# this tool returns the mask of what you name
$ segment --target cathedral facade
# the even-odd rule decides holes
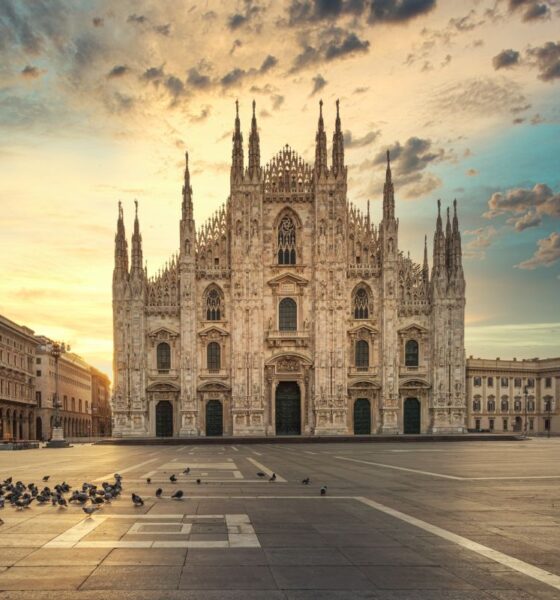
[[[393,181],[388,153],[381,222],[377,225],[348,201],[343,137],[338,105],[330,161],[321,105],[313,165],[309,165],[287,145],[265,166],[261,166],[258,128],[254,108],[249,138],[247,166],[238,112],[235,119],[229,197],[225,205],[201,227],[195,227],[192,192],[187,155],[184,178],[179,250],[161,271],[150,278],[143,264],[142,243],[137,212],[129,255],[121,206],[118,214],[113,281],[114,346],[113,436],[130,437],[224,435],[228,436],[327,435],[466,432],[464,325],[465,287],[456,205],[444,226],[438,205],[430,273],[426,240],[423,265],[414,263],[399,247],[399,221],[396,217]]]

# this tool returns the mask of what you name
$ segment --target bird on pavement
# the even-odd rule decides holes
[[[275,473],[271,473],[273,474],[269,477],[269,481],[273,482],[276,481],[276,475]]]
[[[177,477],[174,475],[176,474],[172,474],[169,478],[170,482],[175,483],[177,481]]]
[[[263,472],[260,471],[256,473],[259,478],[263,478],[267,475]]]
[[[100,509],[96,506],[88,506],[86,507],[82,507],[83,512],[87,514],[89,518],[90,517],[91,517],[93,513]]]
[[[4,524],[4,522],[1,518],[0,521],[0,526]]]
[[[307,477],[303,479],[301,483],[305,485],[309,485],[310,481],[310,479],[311,478]]]
[[[181,490],[177,490],[171,497],[172,499],[181,500],[183,496],[183,491]]]
[[[320,495],[322,496],[326,496],[327,492],[327,486],[325,485],[321,487],[320,491]]]
[[[147,485],[148,484],[151,484],[151,479],[149,476],[146,480]]]
[[[60,507],[68,507],[68,505],[67,501],[64,497],[60,496],[59,495],[57,502]]]
[[[183,471],[183,475],[184,474],[188,475],[190,472],[190,467],[188,467]]]
[[[144,504],[144,502],[142,498],[138,495],[134,493],[131,494],[132,501],[135,507],[143,506]]]
[[[48,481],[50,476],[49,475],[45,475],[42,479],[43,482],[47,482]]]
[[[159,498],[161,497],[163,492],[162,488],[158,488],[155,493],[155,495],[158,499]]]
[[[196,482],[199,486],[201,483],[201,479],[196,479]]]

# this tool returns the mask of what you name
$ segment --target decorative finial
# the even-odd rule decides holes
[[[186,166],[188,169],[188,160],[189,158],[188,151],[185,151],[185,160]]]
[[[437,200],[438,212],[438,216],[440,216],[441,208],[441,200],[439,199]]]
[[[323,115],[322,114],[323,101],[321,98],[319,102],[320,108],[320,117],[321,119]]]
[[[253,98],[252,104],[253,118],[255,117],[256,102]]]
[[[387,160],[387,164],[389,168],[390,165],[390,151],[389,148],[386,152]]]
[[[137,219],[138,213],[138,202],[135,198],[134,202],[135,204],[135,215]]]
[[[238,119],[239,115],[239,102],[237,98],[235,102],[236,108],[236,116]]]
[[[339,99],[337,99],[336,102],[336,115],[338,119],[339,117]]]

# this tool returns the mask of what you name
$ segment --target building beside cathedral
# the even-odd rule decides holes
[[[149,277],[143,265],[142,241],[137,210],[129,257],[122,207],[118,214],[113,281],[114,346],[113,436],[123,437],[226,435],[241,436],[443,433],[466,431],[464,326],[465,286],[456,205],[444,224],[438,202],[430,273],[426,243],[423,264],[415,264],[399,247],[399,228],[389,156],[387,162],[382,221],[377,225],[348,201],[342,130],[338,105],[330,161],[321,105],[316,136],[314,165],[308,164],[288,145],[262,167],[254,103],[246,166],[239,114],[235,117],[229,197],[223,207],[203,225],[195,228],[192,193],[187,154],[184,177],[178,251],[158,274]]]

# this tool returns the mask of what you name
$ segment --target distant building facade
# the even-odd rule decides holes
[[[63,430],[66,438],[92,436],[92,378],[90,365],[77,355],[70,352],[60,355],[58,369],[58,391]],[[56,375],[55,360],[44,346],[51,341],[43,336],[36,336],[36,365],[37,429],[41,434],[41,439],[49,439],[52,431],[55,410],[53,405],[56,391]]]
[[[92,436],[105,437],[111,436],[112,426],[112,418],[110,402],[110,380],[106,375],[93,367],[90,367],[92,382]]]
[[[528,434],[560,433],[560,358],[519,360],[484,359],[468,357],[466,374],[468,406],[468,429],[472,431],[509,432],[522,432],[526,430]]]
[[[465,286],[457,212],[448,212],[446,225],[437,207],[431,274],[425,242],[423,264],[416,264],[400,249],[392,175],[388,156],[383,197],[383,218],[378,225],[349,202],[342,128],[337,106],[331,161],[327,157],[327,141],[321,108],[316,135],[314,165],[307,164],[287,145],[265,166],[261,167],[259,134],[253,105],[247,168],[238,114],[235,119],[229,197],[226,203],[203,227],[195,228],[188,158],[185,168],[178,252],[158,275],[149,278],[144,267],[139,220],[135,218],[130,259],[121,208],[118,216],[113,283],[114,353],[113,435],[121,437],[224,435],[331,435],[383,433],[437,433],[464,432],[466,423],[464,328]]]
[[[0,314],[0,440],[36,440],[35,389],[35,373],[34,364],[36,343],[33,330],[15,323]]]

